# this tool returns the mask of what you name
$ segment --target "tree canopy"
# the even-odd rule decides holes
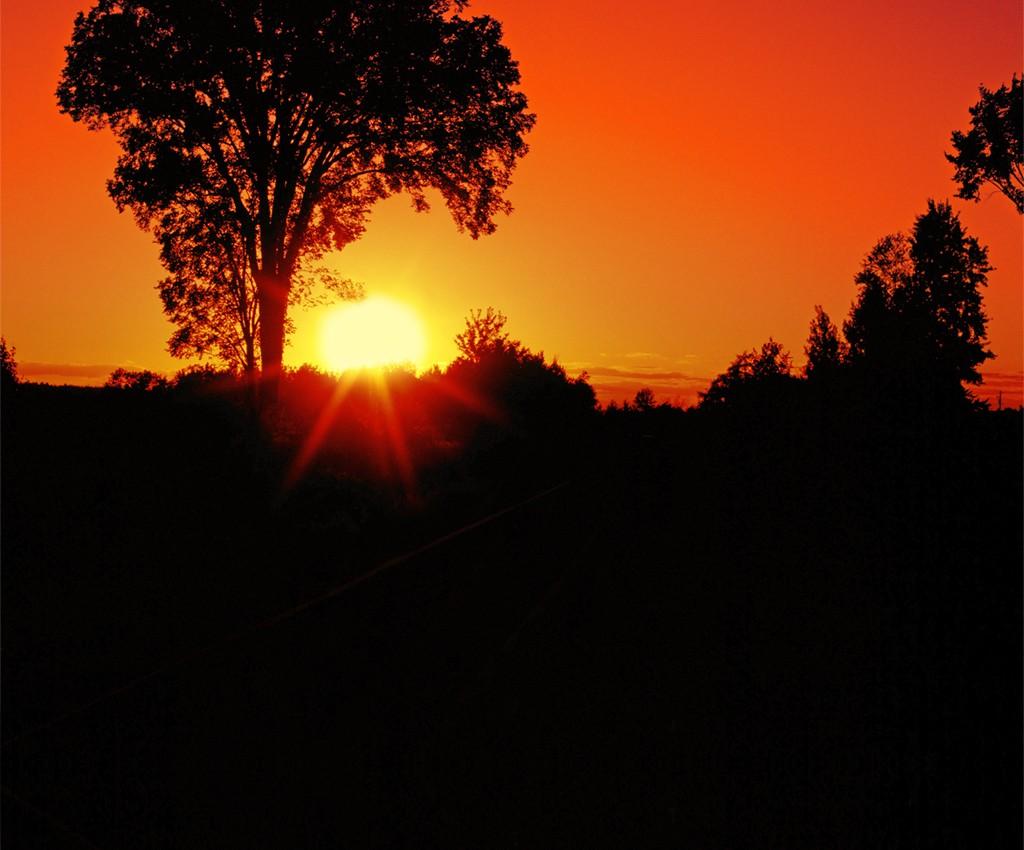
[[[19,382],[18,370],[16,360],[16,350],[13,346],[9,346],[5,338],[0,337],[0,395],[7,391],[13,391]]]
[[[855,279],[861,290],[844,327],[852,362],[867,365],[875,369],[914,372],[921,380],[929,376],[948,383],[981,383],[978,367],[993,355],[986,347],[987,317],[983,310],[981,288],[987,285],[988,264],[987,249],[967,233],[949,204],[929,201],[927,211],[916,219],[911,235],[895,234],[884,237],[871,249]]]
[[[865,257],[861,269],[854,278],[855,284],[861,288],[843,328],[849,348],[848,353],[853,362],[872,361],[890,363],[897,356],[894,350],[898,331],[895,325],[894,294],[909,285],[914,272],[910,241],[903,232],[883,236]]]
[[[141,226],[151,229],[164,249],[203,234],[201,222],[216,219],[223,224],[251,276],[259,314],[258,332],[263,370],[274,373],[281,364],[287,310],[295,271],[331,250],[344,247],[362,233],[368,211],[376,201],[396,192],[409,192],[417,210],[428,208],[427,190],[439,190],[457,226],[475,237],[494,231],[494,216],[512,210],[504,196],[516,162],[528,151],[524,138],[534,122],[519,84],[519,69],[503,43],[500,23],[487,16],[464,18],[460,0],[307,0],[301,3],[231,0],[101,0],[88,14],[78,14],[57,94],[60,109],[93,129],[110,128],[123,149],[107,189],[120,209],[131,208]]]
[[[168,389],[171,385],[166,378],[149,370],[130,370],[120,366],[111,373],[104,385],[105,389],[127,390],[138,392],[148,392],[164,390]]]
[[[792,371],[792,357],[779,342],[769,338],[760,348],[739,354],[727,368],[725,372],[713,379],[707,391],[699,394],[700,399],[699,406],[704,407],[721,404],[749,394],[749,390],[754,387],[774,386],[789,379]]]
[[[993,91],[979,86],[980,100],[969,109],[971,116],[971,130],[967,133],[957,130],[951,135],[955,154],[946,153],[946,159],[956,167],[954,179],[960,186],[957,197],[978,201],[981,187],[987,183],[999,190],[1015,205],[1018,213],[1024,214],[1024,92],[1021,79],[1014,74],[1008,88],[1005,84]]]
[[[920,328],[922,340],[932,349],[937,368],[961,381],[974,384],[982,382],[977,367],[994,355],[987,348],[987,317],[982,308],[982,287],[987,286],[987,274],[993,269],[988,261],[987,248],[966,233],[959,219],[949,204],[929,201],[927,211],[916,219],[912,233],[910,255],[915,269],[910,284],[897,291],[895,297],[897,309]]]
[[[810,324],[808,340],[804,350],[807,360],[804,371],[807,378],[820,377],[833,372],[842,365],[847,355],[847,345],[841,338],[837,327],[820,305],[816,305],[814,318]]]
[[[585,371],[573,379],[557,361],[547,362],[543,352],[534,352],[506,332],[507,317],[502,311],[489,307],[485,310],[473,309],[465,321],[465,329],[453,339],[460,353],[444,373],[444,382],[453,397],[469,403],[466,409],[473,417],[482,410],[487,410],[487,418],[499,422],[499,431],[511,423],[516,427],[536,428],[564,426],[592,414],[596,405],[596,398]]]
[[[466,328],[453,339],[460,352],[460,358],[472,362],[479,362],[489,355],[500,354],[518,355],[524,352],[522,344],[517,340],[512,339],[504,329],[508,319],[504,313],[487,306],[486,311],[479,309],[473,309],[465,320]]]

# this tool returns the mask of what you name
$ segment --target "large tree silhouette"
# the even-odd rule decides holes
[[[489,17],[463,18],[461,0],[304,0],[300,3],[235,0],[101,0],[93,10],[77,17],[57,95],[60,108],[93,129],[110,127],[123,148],[108,189],[120,209],[130,208],[142,226],[152,229],[159,240],[172,236],[183,220],[215,210],[224,215],[242,249],[258,302],[261,358],[273,395],[282,358],[287,310],[294,274],[302,262],[356,239],[374,201],[405,190],[419,209],[427,209],[427,189],[439,190],[458,227],[474,236],[493,231],[495,215],[512,209],[503,196],[534,120],[520,91],[518,67],[501,40],[501,24]]]
[[[986,248],[967,233],[949,204],[929,201],[927,211],[916,219],[911,235],[895,234],[882,238],[868,254],[855,280],[861,289],[844,326],[852,363],[864,366],[877,373],[896,372],[949,387],[981,383],[978,367],[993,355],[986,347],[987,317],[983,311],[981,289],[986,285],[989,266]]]
[[[986,360],[994,356],[987,348],[987,317],[982,308],[982,287],[987,286],[987,275],[992,269],[988,261],[987,249],[967,233],[949,204],[929,200],[927,211],[916,219],[911,237],[911,257],[915,271],[908,285],[895,292],[895,306],[911,323],[929,349],[937,369],[959,381],[974,384],[982,382],[978,367]]]
[[[981,187],[987,183],[1002,192],[1015,206],[1018,212],[1024,215],[1024,90],[1021,79],[1014,75],[1008,88],[1005,84],[991,92],[983,86],[979,87],[980,99],[970,110],[972,127],[969,132],[954,131],[951,138],[956,154],[946,154],[946,159],[956,167],[954,179],[960,186],[957,197],[978,201]]]

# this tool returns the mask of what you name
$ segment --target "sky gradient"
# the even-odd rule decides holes
[[[982,396],[1022,403],[1022,221],[1002,195],[988,193],[980,205],[956,200],[951,167],[943,158],[953,129],[967,129],[980,83],[994,89],[1022,68],[1022,14],[1019,2],[867,2],[855,4],[725,2],[713,4],[478,0],[468,11],[501,19],[538,122],[509,194],[516,212],[498,221],[498,233],[475,241],[457,232],[440,201],[430,213],[417,215],[402,196],[377,205],[364,238],[328,260],[341,275],[365,282],[367,293],[390,296],[412,306],[427,324],[429,361],[445,363],[457,354],[452,340],[470,309],[492,305],[508,314],[511,334],[575,372],[586,368],[602,400],[630,398],[639,386],[651,386],[659,399],[687,404],[739,353],[773,336],[791,350],[798,364],[815,303],[841,323],[855,295],[853,279],[864,255],[883,234],[909,229],[929,198],[952,199],[969,233],[989,247],[993,271],[985,297],[991,350]],[[118,152],[110,134],[90,132],[57,111],[54,93],[79,2],[6,0],[2,9],[1,327],[28,380],[98,383],[117,365],[171,372],[183,366],[164,350],[171,327],[162,315],[154,283],[162,276],[155,245],[127,213],[119,215],[104,189]],[[298,331],[286,351],[285,363],[318,362],[321,316],[316,310],[294,314]]]

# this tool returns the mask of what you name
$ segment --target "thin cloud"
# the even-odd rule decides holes
[[[29,361],[18,363],[18,371],[20,375],[26,377],[43,375],[73,378],[105,378],[118,367],[114,365],[94,364],[60,364]]]
[[[684,363],[696,359],[696,355],[691,353],[685,354],[679,357],[671,357],[656,352],[640,351],[626,352],[622,357],[633,360],[638,360],[643,359],[665,363]]]
[[[1024,388],[1024,372],[981,372],[983,380],[985,386],[990,387],[1010,388],[1019,389]]]
[[[623,380],[633,380],[668,381],[698,383],[707,383],[710,379],[704,376],[695,375],[681,371],[667,370],[659,370],[652,368],[646,368],[623,369],[611,367],[580,365],[593,377],[617,378]]]

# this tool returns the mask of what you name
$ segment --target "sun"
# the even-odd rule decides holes
[[[405,304],[383,296],[374,296],[356,303],[340,305],[332,309],[323,319],[321,331],[321,353],[323,364],[327,369],[337,372],[402,364],[411,364],[416,368],[422,368],[426,349],[426,337],[423,325],[416,313]]]

